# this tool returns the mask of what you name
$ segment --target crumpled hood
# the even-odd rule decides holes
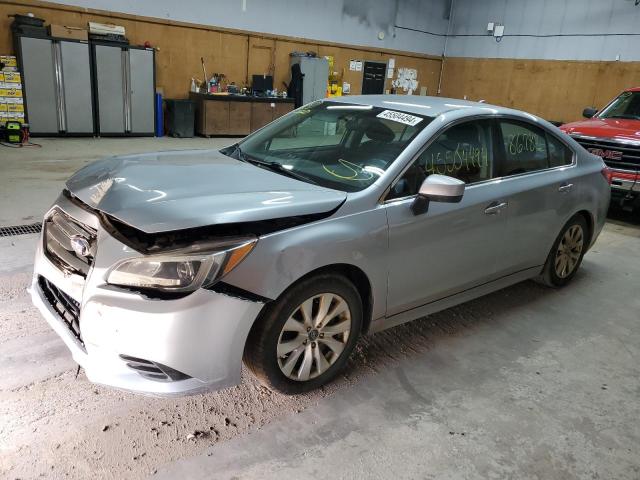
[[[628,119],[612,119],[614,118],[604,119],[595,118],[586,120],[569,123],[561,126],[560,129],[571,135],[580,135],[607,138],[629,141],[635,141],[640,142],[640,121]]]
[[[215,150],[193,150],[185,151],[163,152],[108,158],[90,164],[75,173],[66,183],[68,190],[86,204],[144,232],[153,233],[220,224],[263,220],[327,212],[339,206],[346,199],[346,193],[333,190],[296,180],[226,156]]]

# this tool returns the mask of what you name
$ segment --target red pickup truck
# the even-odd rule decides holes
[[[626,210],[632,210],[640,207],[640,87],[628,89],[624,91],[604,108],[599,111],[593,108],[586,108],[582,115],[588,119],[559,126],[562,130],[571,136],[585,148],[596,155],[601,156],[606,164],[610,169],[610,180],[612,188],[612,203],[617,203]]]

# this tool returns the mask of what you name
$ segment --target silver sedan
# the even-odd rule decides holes
[[[31,288],[32,299],[92,381],[134,391],[160,395],[183,394],[226,387],[239,382],[242,361],[266,386],[293,395],[328,383],[343,368],[359,337],[430,314],[533,277],[554,288],[569,283],[602,229],[609,202],[609,174],[603,162],[547,122],[530,114],[489,105],[441,98],[410,96],[365,96],[326,100],[303,106],[222,151],[164,152],[104,159],[77,171],[46,215]]]

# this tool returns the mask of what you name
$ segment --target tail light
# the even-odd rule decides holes
[[[601,171],[601,173],[609,185],[611,185],[613,176],[613,171],[612,169],[608,167],[604,167]]]

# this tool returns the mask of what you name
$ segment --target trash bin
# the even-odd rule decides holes
[[[166,111],[165,115],[166,121],[166,129],[167,135],[174,137],[189,138],[194,137],[195,109],[195,104],[192,100],[172,99],[165,100]]]

